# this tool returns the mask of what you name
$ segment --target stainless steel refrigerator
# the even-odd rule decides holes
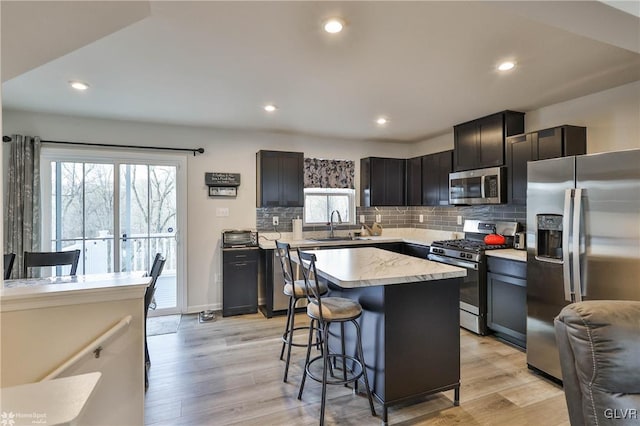
[[[555,338],[553,320],[564,306],[576,301],[601,299],[640,300],[640,149],[576,156],[528,163],[527,209],[527,365],[558,379],[562,378]]]

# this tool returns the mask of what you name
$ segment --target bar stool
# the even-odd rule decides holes
[[[363,353],[360,327],[357,320],[362,315],[362,308],[359,303],[348,298],[334,297],[321,297],[315,262],[316,258],[314,254],[302,252],[298,248],[298,254],[302,268],[308,298],[307,314],[321,331],[323,348],[321,355],[310,360],[310,353],[312,334],[310,329],[305,364],[305,370],[301,382],[298,397],[299,401],[302,397],[306,376],[322,384],[322,391],[320,425],[324,425],[324,420],[326,400],[326,388],[328,384],[343,385],[353,382],[356,392],[358,380],[363,377],[372,415],[376,415],[368,380]],[[350,321],[356,328],[356,357],[345,354],[344,344],[344,325]],[[341,327],[342,354],[329,353],[329,326],[333,323],[339,323]],[[332,374],[331,361],[342,359],[343,377],[338,378]],[[311,372],[311,364],[321,360],[323,364],[322,377],[318,377]],[[347,377],[346,364],[347,359],[351,364],[351,376]],[[331,371],[331,379],[328,378],[327,370]]]
[[[289,297],[286,328],[282,336],[282,345],[280,359],[281,361],[284,355],[285,347],[287,348],[287,354],[283,381],[287,383],[289,364],[290,366],[291,350],[291,346],[302,347],[307,347],[308,343],[294,343],[293,340],[295,331],[310,329],[311,333],[313,330],[312,323],[310,327],[305,326],[295,327],[295,311],[298,301],[306,299],[307,295],[304,280],[295,280],[295,276],[290,256],[290,244],[276,241],[276,248],[278,257],[280,260],[284,278],[284,294]],[[323,295],[327,293],[329,288],[324,284],[319,284],[319,290]],[[320,346],[320,339],[318,335],[316,338],[316,346]]]

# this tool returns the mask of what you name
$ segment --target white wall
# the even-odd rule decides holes
[[[525,131],[529,132],[565,124],[583,126],[587,127],[587,152],[591,153],[620,150],[634,148],[640,148],[640,80],[622,86],[530,111],[525,111]],[[441,151],[453,148],[453,131],[443,135],[416,143],[410,147],[410,156],[417,156]]]
[[[14,133],[40,137],[46,140],[54,140],[170,147],[205,148],[205,153],[195,157],[188,155],[188,196],[187,296],[187,305],[190,312],[221,308],[221,255],[219,239],[222,229],[254,227],[256,222],[255,199],[255,154],[259,149],[300,151],[311,157],[356,160],[356,176],[359,176],[359,159],[370,155],[406,158],[409,153],[409,146],[401,144],[331,139],[298,135],[226,130],[94,119],[3,110],[4,134],[9,135]],[[236,199],[209,199],[207,188],[204,184],[204,173],[213,171],[241,173],[241,182]],[[216,207],[229,207],[229,217],[215,218]]]

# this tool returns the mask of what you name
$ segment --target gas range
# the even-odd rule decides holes
[[[460,285],[460,326],[481,335],[488,334],[487,321],[487,289],[485,251],[489,250],[509,248],[513,247],[513,241],[518,228],[518,222],[506,222],[467,220],[464,225],[464,239],[435,241],[431,244],[428,259],[434,261],[461,267],[467,269],[467,275]],[[503,235],[506,239],[505,244],[497,245],[484,244],[484,237],[493,233]]]
[[[489,250],[511,248],[513,247],[513,238],[518,229],[518,222],[506,222],[467,220],[464,225],[465,239],[460,239],[435,241],[431,244],[430,253],[460,259],[476,262],[481,261],[485,251]],[[506,238],[505,244],[496,245],[484,243],[484,236],[494,233],[498,233]]]
[[[455,240],[449,240],[435,241],[432,243],[430,252],[442,255],[475,261],[475,262],[479,262],[485,250],[512,248],[513,244],[506,243],[499,245],[493,245],[487,244],[482,241],[470,239],[457,239]]]

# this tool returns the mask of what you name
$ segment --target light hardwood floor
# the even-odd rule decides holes
[[[145,424],[150,425],[312,425],[319,423],[320,385],[308,379],[302,401],[296,399],[304,355],[304,348],[294,348],[288,383],[282,383],[284,362],[279,360],[280,336],[284,326],[285,317],[266,319],[260,314],[223,318],[218,314],[214,323],[199,323],[196,315],[184,315],[177,333],[148,337],[152,365],[149,374],[150,385],[145,398]],[[415,404],[391,407],[389,411],[389,425],[549,425],[569,425],[563,389],[527,370],[524,353],[491,337],[479,337],[461,329],[461,403],[459,407],[452,406],[453,391],[432,395]],[[345,425],[379,425],[382,419],[370,415],[366,398],[340,386],[329,386],[326,423]],[[297,321],[306,322],[306,314],[298,314]],[[379,416],[381,412],[380,404],[375,403]]]

